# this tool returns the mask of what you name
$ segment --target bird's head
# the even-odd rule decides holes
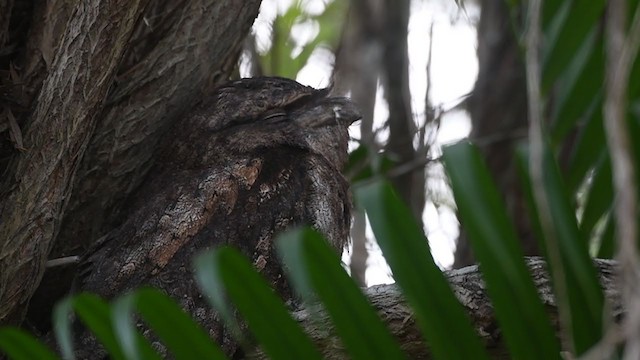
[[[189,132],[175,137],[187,140],[176,145],[171,151],[189,154],[198,154],[199,162],[215,162],[216,147],[224,146],[235,152],[252,152],[277,146],[287,145],[297,148],[301,148],[323,156],[339,169],[347,162],[348,127],[361,116],[355,104],[348,98],[331,96],[329,89],[316,89],[302,85],[293,80],[273,77],[243,79],[229,83],[219,88],[211,97],[204,101],[186,121],[175,128],[175,132]],[[191,144],[201,143],[194,138],[200,135],[192,129],[199,129],[211,139],[208,149],[193,149]]]
[[[322,155],[341,169],[347,161],[348,142],[349,138],[348,127],[354,122],[362,118],[357,106],[349,99],[342,97],[332,97],[327,91],[319,90],[320,96],[292,110],[288,116],[295,125],[301,129],[309,149],[314,152]]]

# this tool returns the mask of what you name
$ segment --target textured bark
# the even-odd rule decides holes
[[[90,245],[121,222],[128,215],[122,211],[126,199],[138,187],[154,161],[154,156],[159,140],[170,125],[181,119],[186,111],[216,86],[228,78],[236,61],[242,42],[258,12],[260,1],[190,1],[170,2],[153,0],[147,7],[142,18],[137,24],[127,52],[119,67],[114,84],[100,113],[101,117],[78,169],[71,197],[50,258],[82,254]],[[72,266],[48,270],[29,310],[30,322],[43,330],[49,326],[49,314],[56,300],[68,293],[76,268]]]
[[[59,226],[61,217],[71,192],[71,184],[77,167],[97,120],[97,113],[105,98],[136,21],[144,8],[144,1],[79,2],[67,26],[51,68],[44,82],[26,130],[24,141],[27,151],[15,156],[9,165],[2,189],[11,192],[2,194],[2,220],[0,226],[0,322],[19,322],[26,304],[42,276],[46,259]]]
[[[20,55],[19,62],[23,70],[22,78],[23,77],[26,100],[30,104],[35,96],[37,96],[50,69],[52,69],[54,57],[57,50],[60,49],[60,42],[65,33],[67,24],[73,12],[75,5],[74,0],[66,0],[64,1],[54,1],[34,2],[34,8],[31,17],[31,22],[32,26],[29,27],[24,49]],[[27,116],[22,119],[27,121]]]
[[[260,0],[224,1],[186,0],[171,2],[152,0],[101,2],[73,1],[0,1],[0,18],[12,16],[7,36],[6,22],[0,21],[0,41],[10,41],[0,52],[0,132],[9,130],[12,142],[0,140],[0,167],[3,176],[0,191],[0,323],[19,323],[26,304],[41,278],[44,263],[55,242],[52,256],[77,255],[127,216],[121,210],[127,196],[136,189],[152,164],[158,140],[170,125],[199,99],[227,77],[235,63],[242,41],[258,12]],[[68,291],[74,269],[68,267],[49,272],[30,308],[35,322],[47,322],[53,302]],[[20,154],[14,137],[21,132],[24,136],[24,151]],[[14,116],[18,120],[11,129],[4,120]],[[2,86],[8,73],[11,93]]]
[[[511,359],[505,344],[478,268],[476,265],[445,272],[451,287],[458,299],[466,310],[477,333],[484,342],[487,351],[492,359]],[[368,288],[364,291],[382,320],[397,339],[401,347],[411,359],[431,359],[432,357],[416,323],[413,312],[404,299],[396,285],[381,285]],[[325,359],[349,359],[339,338],[335,333],[329,317],[324,311],[302,309],[293,314],[320,349]],[[545,263],[541,258],[534,257],[526,259],[533,280],[555,330],[559,334],[557,309]],[[601,283],[614,318],[620,319],[623,312],[620,300],[620,294],[616,286],[617,265],[613,260],[594,260],[600,275]],[[254,354],[253,358],[266,358],[260,354]]]
[[[508,211],[514,221],[525,255],[539,255],[536,242],[526,215],[527,211],[516,170],[515,149],[517,142],[527,135],[527,120],[526,83],[524,65],[520,50],[515,37],[507,4],[501,0],[482,0],[482,11],[478,31],[478,50],[479,72],[472,96],[469,100],[469,109],[473,127],[471,138],[480,146],[498,188],[502,190]],[[465,234],[463,232],[458,241],[454,264],[455,268],[469,265],[475,262]]]
[[[153,162],[152,157],[158,141],[166,127],[177,120],[199,99],[217,85],[226,80],[234,65],[246,34],[257,14],[260,1],[239,2],[210,0],[173,2],[155,1],[145,15],[145,21],[139,23],[135,44],[119,71],[116,83],[109,95],[101,120],[78,171],[76,185],[62,229],[54,256],[63,256],[84,248],[111,228],[118,219],[122,202],[139,184]]]

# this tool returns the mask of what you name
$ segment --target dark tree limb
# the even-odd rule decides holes
[[[18,61],[21,67],[25,86],[24,87],[26,96],[29,103],[37,96],[49,71],[52,67],[56,51],[60,49],[60,42],[65,34],[67,24],[73,12],[73,4],[69,1],[48,1],[44,2],[34,2],[34,7],[31,19],[31,25],[28,32],[23,51]]]
[[[208,0],[210,1],[183,1],[179,2],[153,1],[136,30],[136,38],[132,39],[133,47],[127,54],[103,111],[103,116],[90,143],[79,169],[75,187],[53,256],[71,255],[84,249],[111,228],[121,215],[122,202],[139,184],[153,162],[153,155],[163,131],[214,86],[226,80],[236,61],[242,42],[258,12],[260,0],[241,2]]]
[[[99,111],[99,120],[78,168],[60,229],[49,258],[80,255],[95,241],[121,223],[130,214],[123,209],[130,194],[137,189],[153,163],[160,138],[190,108],[213,88],[227,79],[235,64],[243,41],[258,13],[260,0],[253,0],[244,2],[187,0],[171,2],[151,0],[135,25],[132,35],[103,105]],[[55,301],[68,293],[76,270],[75,265],[48,270],[29,307],[28,322],[43,331],[48,329],[51,310]],[[59,18],[62,11],[48,8],[46,18]],[[43,48],[41,37],[34,35],[31,48]],[[36,60],[43,57],[33,56]]]
[[[27,151],[14,157],[2,188],[11,192],[2,195],[2,222],[0,228],[0,322],[16,322],[20,320],[23,308],[41,278],[47,256],[60,223],[60,219],[71,190],[70,184],[97,120],[97,113],[111,84],[134,25],[144,8],[145,1],[90,2],[79,2],[67,27],[56,56],[38,97],[25,134],[25,144]]]
[[[502,337],[489,299],[477,265],[449,271],[445,273],[455,294],[466,310],[476,331],[484,342],[486,349],[492,359],[511,359]],[[410,359],[431,359],[431,355],[416,323],[411,309],[405,301],[397,285],[380,285],[366,289],[365,293],[387,326]],[[328,315],[323,312],[318,313],[303,309],[292,314],[314,341],[326,359],[349,359],[339,339],[334,332]],[[550,280],[545,268],[545,262],[540,258],[533,257],[526,260],[541,299],[546,307],[552,324],[558,334],[558,315]],[[594,262],[599,272],[602,286],[614,317],[618,319],[622,312],[620,304],[620,294],[616,286],[615,278],[617,270],[615,261],[598,259]],[[260,353],[254,358],[264,358]]]
[[[389,139],[385,150],[400,164],[404,164],[415,160],[420,155],[413,146],[414,137],[417,132],[411,108],[411,96],[409,87],[408,52],[407,36],[411,2],[407,0],[398,1],[386,0],[385,5],[386,14],[382,36],[384,45],[382,82],[384,87],[384,93],[389,109]],[[392,177],[391,181],[400,197],[410,208],[416,220],[422,226],[422,216],[425,200],[424,190],[425,178],[423,167]]]

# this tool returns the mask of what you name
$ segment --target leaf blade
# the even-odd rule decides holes
[[[569,331],[572,342],[577,355],[584,353],[602,337],[602,329],[604,298],[597,276],[596,272],[588,252],[588,242],[579,230],[576,217],[557,165],[548,146],[544,150],[543,172],[544,176],[543,183],[546,199],[550,208],[545,210],[550,212],[552,234],[545,234],[539,219],[539,210],[533,198],[531,179],[528,173],[528,156],[526,148],[518,151],[519,169],[525,182],[525,192],[530,213],[542,239],[541,246],[545,251],[548,260],[550,255],[548,249],[552,246],[557,248],[561,258],[558,269],[552,260],[548,262],[549,267],[554,279],[562,283],[553,282],[555,292],[560,310],[565,312],[570,320]]]
[[[452,187],[461,220],[472,246],[475,255],[479,262],[496,315],[512,357],[520,359],[560,359],[560,348],[528,270],[523,260],[524,256],[516,232],[487,169],[475,147],[464,141],[444,149],[443,154],[445,166],[452,183]]]
[[[305,288],[311,287],[325,306],[341,339],[352,359],[370,359],[374,358],[393,359],[406,359],[399,346],[382,322],[371,305],[358,287],[340,265],[340,259],[335,252],[318,233],[310,229],[295,229],[281,235],[278,241],[278,252],[287,266],[288,274],[292,280],[298,287]],[[308,285],[299,284],[300,281],[306,281]],[[307,303],[311,302],[307,292]]]
[[[463,358],[488,359],[487,355],[474,331],[466,314],[450,288],[448,283],[434,262],[422,231],[412,219],[411,213],[394,194],[390,185],[386,182],[380,181],[356,187],[355,192],[357,203],[362,205],[367,212],[375,235],[387,261],[393,271],[397,283],[401,288],[408,302],[415,311],[416,319],[424,337],[430,345],[435,358],[444,359]],[[437,296],[431,296],[434,292]]]
[[[212,299],[212,304],[216,309],[227,313],[225,318],[228,322],[232,322],[230,309],[226,304],[226,296],[231,300],[238,311],[244,318],[248,325],[249,329],[261,345],[264,350],[271,358],[286,359],[321,359],[320,355],[313,344],[300,327],[291,317],[285,306],[245,257],[236,250],[228,247],[223,247],[199,256],[195,262],[201,288]],[[205,272],[215,270],[214,278],[217,283],[214,286],[203,284],[207,277]],[[211,289],[221,289],[222,292],[212,293]],[[270,309],[266,313],[261,309]]]
[[[10,357],[11,359],[20,360],[40,359],[45,360],[54,360],[59,359],[53,352],[53,351],[45,346],[32,336],[23,330],[17,328],[8,327],[4,328],[0,328],[0,350]]]
[[[128,295],[131,299],[133,307],[126,309],[130,313],[121,315],[131,317],[135,309],[154,333],[159,337],[176,359],[193,359],[197,358],[216,359],[227,359],[220,349],[198,324],[188,315],[168,296],[158,290],[151,288],[142,288]]]

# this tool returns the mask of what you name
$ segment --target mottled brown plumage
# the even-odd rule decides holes
[[[144,284],[160,288],[178,300],[183,307],[208,328],[212,336],[223,344],[227,352],[234,353],[235,347],[224,334],[224,330],[200,294],[191,271],[192,256],[206,248],[229,244],[241,249],[284,297],[291,295],[275,255],[273,241],[276,234],[294,225],[309,224],[324,234],[337,251],[341,251],[347,241],[350,223],[348,184],[339,171],[347,160],[348,126],[360,116],[354,105],[347,99],[330,96],[328,90],[317,90],[283,78],[255,78],[236,81],[220,88],[191,114],[169,131],[157,161],[145,183],[131,200],[129,217],[121,226],[101,240],[84,261],[77,287],[109,298]],[[95,346],[89,335],[80,337],[80,356],[91,356],[81,352]]]

